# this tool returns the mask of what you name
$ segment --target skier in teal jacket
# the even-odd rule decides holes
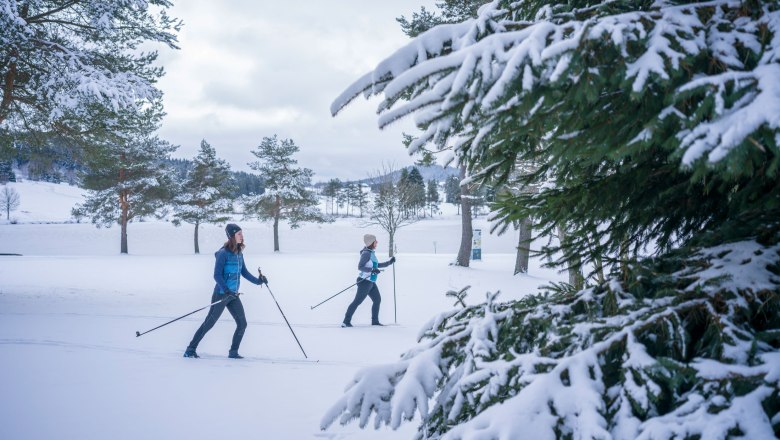
[[[215,254],[214,278],[216,282],[212,296],[212,305],[204,322],[196,332],[185,352],[183,357],[198,358],[196,348],[204,336],[214,326],[226,307],[236,322],[236,327],[229,352],[229,358],[241,359],[243,357],[238,354],[238,349],[246,329],[247,324],[242,303],[238,295],[241,276],[255,284],[268,283],[267,277],[262,276],[258,278],[252,275],[245,267],[242,251],[245,247],[243,233],[238,225],[229,223],[226,227],[226,234],[229,240]]]
[[[375,236],[371,234],[366,234],[363,239],[365,246],[361,251],[358,266],[359,273],[357,280],[358,289],[355,297],[352,303],[348,307],[341,327],[352,327],[351,320],[354,313],[358,306],[364,301],[367,296],[371,298],[372,302],[372,316],[371,321],[373,325],[382,326],[378,318],[381,301],[381,297],[376,281],[381,269],[395,263],[395,256],[383,263],[379,263],[375,254],[375,250],[378,244]]]

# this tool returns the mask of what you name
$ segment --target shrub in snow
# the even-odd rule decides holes
[[[322,419],[323,430],[336,420],[344,424],[357,419],[363,428],[374,418],[374,426],[397,426],[419,414],[420,422],[417,438],[442,439],[651,439],[730,438],[770,439],[780,432],[780,245],[776,234],[770,242],[744,241],[675,253],[635,265],[626,280],[615,279],[575,293],[563,291],[499,304],[491,294],[484,304],[442,313],[422,328],[419,344],[394,364],[366,368],[357,373],[344,395]]]

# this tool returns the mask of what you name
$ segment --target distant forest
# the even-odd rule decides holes
[[[237,188],[237,195],[263,194],[265,190],[264,182],[262,178],[254,174],[241,171],[231,171]],[[185,159],[180,159],[168,159],[164,161],[175,170],[177,178],[181,180],[186,177],[192,167],[192,161]]]
[[[72,155],[72,150],[52,140],[41,145],[37,144],[29,145],[22,143],[17,143],[10,148],[6,148],[0,156],[0,182],[11,181],[16,181],[23,178],[28,180],[58,183],[64,182],[73,185],[79,185],[78,174],[86,168]],[[264,190],[264,183],[262,178],[256,175],[241,171],[233,171],[232,173],[237,189],[236,195],[262,194]],[[192,161],[185,159],[165,159],[162,161],[173,169],[178,179],[184,179],[192,166]]]

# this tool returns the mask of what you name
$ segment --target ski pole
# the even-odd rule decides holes
[[[342,293],[347,290],[356,285],[362,281],[366,279],[364,277],[356,282],[347,287],[335,294],[321,302],[316,305],[310,307],[312,310],[320,305],[324,304],[326,302]]]
[[[271,290],[266,281],[265,285],[268,289],[268,290],[275,302],[277,306],[287,325],[299,346],[299,347],[304,355],[304,357],[308,359],[308,358],[302,346],[294,332],[289,322],[283,312]],[[258,272],[262,279],[262,273],[259,267]],[[262,283],[261,286],[262,288]]]
[[[206,308],[210,307],[219,303],[225,300],[226,298],[221,299],[203,307],[179,317],[172,320],[142,333],[136,330],[136,338],[167,325],[183,318],[198,312]],[[236,296],[241,295],[241,293],[237,293]]]

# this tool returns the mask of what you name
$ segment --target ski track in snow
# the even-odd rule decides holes
[[[0,377],[0,439],[46,440],[56,438],[131,440],[180,438],[357,439],[390,440],[413,437],[416,429],[414,421],[397,429],[362,430],[355,424],[320,430],[320,418],[338,398],[360,368],[392,362],[417,343],[417,330],[432,317],[454,306],[445,293],[471,284],[467,304],[483,302],[485,293],[501,290],[504,300],[535,292],[538,285],[566,277],[532,259],[530,275],[512,276],[517,235],[483,235],[483,260],[467,268],[449,266],[458,248],[461,225],[450,204],[442,205],[445,215],[400,229],[395,241],[399,258],[395,278],[388,272],[378,281],[382,295],[380,319],[387,327],[370,326],[371,301],[366,299],[355,314],[355,328],[340,328],[345,309],[354,295],[354,289],[311,311],[311,307],[354,282],[355,266],[364,233],[382,234],[380,257],[387,258],[387,238],[375,228],[359,228],[352,218],[283,232],[283,252],[272,253],[271,224],[238,220],[252,244],[246,257],[273,277],[281,307],[309,357],[305,358],[268,292],[248,285],[245,309],[249,327],[240,351],[245,359],[229,359],[227,349],[235,324],[226,312],[198,348],[200,359],[183,358],[184,347],[207,314],[206,309],[139,338],[135,331],[147,331],[208,304],[213,284],[213,255],[192,255],[192,230],[160,221],[132,223],[129,255],[117,255],[118,229],[81,224],[32,224],[40,211],[50,218],[68,218],[73,201],[58,202],[56,192],[26,191],[21,201],[31,213],[18,224],[0,224],[0,246],[3,252],[23,253],[23,257],[4,256],[0,262],[0,366],[5,374]],[[201,249],[218,249],[224,242],[223,225],[206,225],[200,230]],[[473,225],[487,232],[489,224],[482,215]],[[393,324],[397,292],[399,325]],[[28,183],[13,184],[21,192]]]
[[[51,340],[18,339],[0,339],[0,345],[44,346],[48,347],[67,348],[85,350],[92,350],[116,353],[122,353],[138,355],[148,358],[153,357],[159,359],[172,358],[180,358],[184,359],[180,353],[162,352],[158,352],[105,345],[79,343]],[[254,362],[276,364],[307,364],[328,366],[347,365],[353,365],[353,362],[332,361],[315,359],[301,359],[246,356],[243,359],[235,360],[222,355],[211,355],[207,353],[199,353],[200,359],[187,359],[188,362],[215,361],[214,360],[236,363],[245,363]]]
[[[68,312],[29,313],[21,312],[0,312],[0,316],[36,316],[59,317],[69,317],[78,318],[87,317],[121,319],[160,321],[162,323],[176,318],[176,316],[150,315],[103,314]],[[296,328],[342,328],[340,323],[331,324],[317,323],[309,324],[303,323],[303,324],[291,322],[291,325]],[[253,326],[286,327],[285,322],[257,321],[247,320],[248,325]],[[371,328],[379,330],[383,327],[396,327],[407,328],[403,324],[383,323],[382,327],[365,324],[353,324],[353,328]],[[178,320],[184,322],[202,322],[204,317],[192,318],[187,317]],[[225,314],[219,321],[233,322],[229,314]]]

